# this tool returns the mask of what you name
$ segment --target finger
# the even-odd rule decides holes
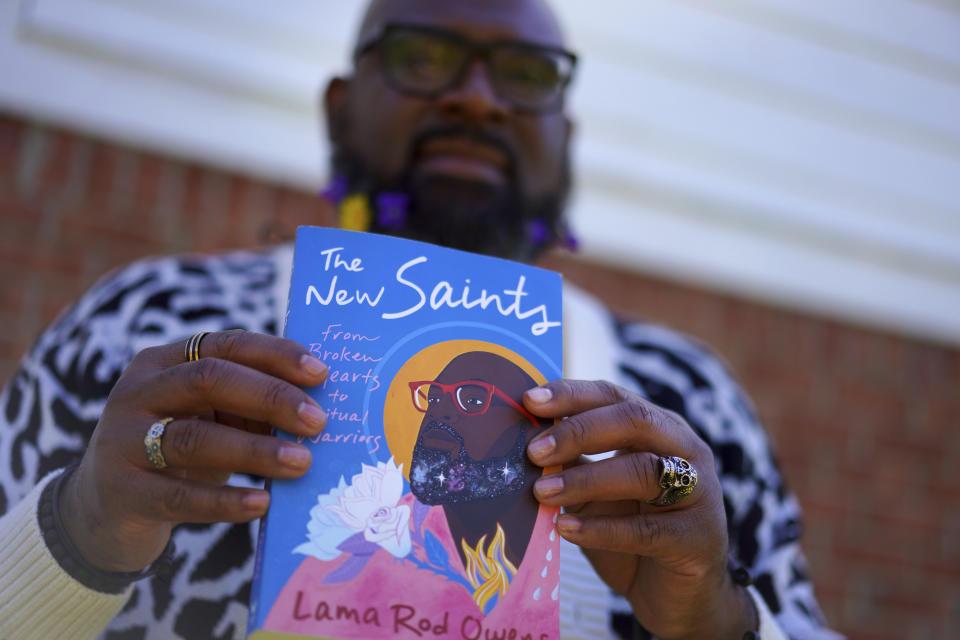
[[[216,358],[204,358],[194,362],[180,364],[155,374],[148,382],[149,396],[141,400],[154,415],[192,416],[215,411],[227,412],[250,420],[266,422],[295,435],[314,435],[323,429],[326,423],[326,414],[308,394],[289,382],[234,362]]]
[[[251,433],[264,435],[268,435],[272,434],[272,426],[267,422],[249,419],[226,412],[213,412],[208,416],[201,416],[215,422]]]
[[[652,424],[662,424],[673,426],[676,421],[683,422],[676,413],[655,404],[637,394],[612,383],[601,380],[591,381],[560,379],[526,391],[523,398],[525,406],[535,414],[544,417],[559,418],[565,416],[571,416],[599,408],[624,404],[634,406],[635,417]]]
[[[608,459],[577,466],[539,478],[534,485],[534,494],[540,502],[547,505],[565,506],[594,501],[639,500],[644,502],[657,498],[662,490],[659,486],[660,472],[657,455],[647,452],[637,452],[615,456]],[[693,495],[687,497],[685,504],[691,504]]]
[[[228,483],[233,474],[228,471],[218,471],[206,469],[184,469],[181,477],[191,481],[214,486],[223,486]]]
[[[559,417],[576,414],[599,407],[619,403],[639,396],[607,381],[595,381],[559,379],[525,391],[523,399],[525,406],[537,415],[545,417]]]
[[[650,557],[660,557],[689,543],[697,520],[689,516],[689,512],[660,512],[620,516],[560,514],[556,525],[562,537],[585,548],[619,552]]]
[[[304,446],[271,436],[252,434],[215,423],[197,419],[177,419],[167,425],[161,440],[161,449],[168,466],[175,468],[215,470],[255,474],[260,476],[288,478],[299,477],[309,468],[312,458],[310,451]]]
[[[270,501],[269,493],[263,490],[227,486],[217,487],[195,482],[164,474],[144,474],[135,492],[126,492],[129,512],[138,514],[143,518],[156,521],[177,523],[244,522],[264,516]]]
[[[660,455],[677,455],[689,457],[696,448],[697,437],[684,420],[672,412],[660,408],[642,399],[637,397],[574,414],[543,431],[528,446],[529,456],[534,463],[543,466],[569,463],[584,454],[591,455],[622,449],[651,451]]]
[[[289,339],[236,329],[209,333],[202,338],[199,350],[200,359],[213,358],[228,360],[285,380],[300,386],[314,386],[324,381],[329,368],[302,345]],[[145,356],[159,368],[169,368],[185,362],[184,351],[187,340],[177,342],[148,350]]]

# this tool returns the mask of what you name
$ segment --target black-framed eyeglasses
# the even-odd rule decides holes
[[[477,43],[455,32],[419,25],[389,24],[375,37],[359,45],[354,52],[354,63],[367,52],[375,48],[380,52],[382,69],[389,84],[398,91],[428,97],[436,97],[461,83],[472,61],[478,57],[484,61],[492,85],[498,96],[516,109],[537,113],[555,111],[562,106],[565,89],[570,82],[577,60],[576,55],[561,48],[516,41],[499,41],[487,43]]]

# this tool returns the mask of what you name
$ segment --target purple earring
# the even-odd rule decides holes
[[[561,233],[555,235],[548,226],[542,219],[535,219],[527,223],[526,230],[529,239],[536,248],[546,244],[559,235],[563,248],[575,253],[579,247],[579,243],[576,237],[570,232],[568,228],[564,225]]]
[[[330,181],[324,189],[320,193],[321,196],[328,200],[331,204],[336,205],[347,196],[347,178],[341,174],[336,174]]]
[[[526,232],[531,243],[536,247],[542,246],[548,242],[551,234],[545,222],[541,219],[534,219],[527,223]]]
[[[401,229],[405,226],[407,218],[410,197],[403,193],[397,192],[382,192],[376,198],[377,222],[380,227],[387,229],[397,230]]]

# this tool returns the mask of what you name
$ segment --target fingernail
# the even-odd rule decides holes
[[[286,446],[282,446],[278,452],[278,460],[285,466],[299,469],[309,466],[312,459],[310,451],[304,447]]]
[[[577,517],[569,514],[561,514],[558,519],[557,524],[557,528],[563,535],[570,534],[575,534],[580,531],[582,524],[581,520]]]
[[[298,410],[298,415],[303,422],[317,430],[322,429],[325,425],[327,416],[325,412],[317,406],[307,402],[302,402]]]
[[[268,493],[264,492],[257,492],[253,493],[249,493],[244,496],[242,502],[245,509],[252,512],[261,512],[265,511],[269,504],[270,498]]]
[[[325,374],[329,368],[320,360],[314,356],[306,354],[301,356],[300,363],[301,367],[308,373],[313,376],[319,376]]]
[[[528,446],[528,451],[532,457],[540,459],[544,458],[552,453],[556,447],[556,439],[551,435],[546,435],[535,438]]]
[[[552,392],[549,388],[543,387],[538,387],[527,390],[526,393],[527,398],[532,402],[536,404],[542,404],[548,402],[552,397]]]
[[[557,475],[551,475],[539,479],[535,482],[534,489],[538,496],[544,498],[551,497],[558,494],[563,490],[564,484],[563,478]]]

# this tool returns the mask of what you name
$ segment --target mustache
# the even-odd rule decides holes
[[[515,152],[512,146],[500,136],[490,131],[481,128],[462,125],[438,125],[419,132],[410,143],[407,166],[413,166],[413,162],[421,148],[427,143],[434,139],[441,138],[458,138],[468,140],[474,143],[487,145],[495,148],[507,158],[508,172],[512,177],[517,165]]]
[[[445,432],[456,440],[459,444],[461,448],[461,454],[464,450],[466,445],[464,439],[461,434],[454,429],[449,425],[441,421],[436,420],[432,420],[422,429],[417,441],[417,445],[422,446],[422,440],[429,432],[435,429]]]

